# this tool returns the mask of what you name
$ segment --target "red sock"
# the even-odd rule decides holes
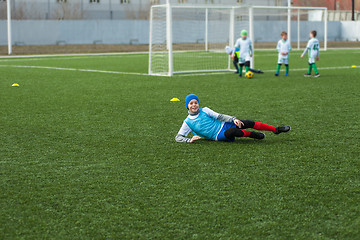
[[[241,137],[249,137],[251,133],[251,131],[242,130],[240,131],[243,131],[244,135]]]
[[[254,120],[255,124],[253,128],[257,130],[262,130],[275,132],[276,131],[276,127],[259,122],[255,121]]]

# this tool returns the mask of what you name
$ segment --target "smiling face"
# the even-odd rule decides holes
[[[189,111],[192,113],[196,113],[199,109],[199,104],[197,100],[195,99],[193,99],[189,102],[188,107]]]
[[[281,36],[284,42],[285,41],[287,40],[287,34],[285,34]]]

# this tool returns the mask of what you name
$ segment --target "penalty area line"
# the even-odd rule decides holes
[[[318,67],[318,70],[329,70],[344,69],[349,69],[353,67],[350,66],[341,66],[337,67]],[[290,67],[290,71],[307,71],[308,69],[309,68],[305,68],[291,69]],[[276,72],[276,70],[264,70],[264,72]]]
[[[128,75],[149,76],[159,76],[157,75],[150,75],[146,73],[125,72],[111,71],[101,70],[87,69],[65,68],[58,67],[38,66],[34,66],[12,65],[0,65],[0,67],[26,68],[39,69],[48,69],[53,70],[72,71],[87,72],[100,73],[113,74],[124,75]],[[186,74],[175,74],[174,77],[200,76],[207,75],[221,75],[226,74],[233,73],[233,71],[225,71],[223,72],[194,73]],[[320,67],[317,69],[322,70],[328,70],[345,69],[349,69],[353,67],[349,66],[340,66],[338,67]],[[300,68],[296,69],[290,69],[290,71],[305,71],[309,69],[307,68]],[[275,70],[262,70],[266,73],[267,72],[275,72]],[[163,77],[170,77],[168,76],[160,76]]]
[[[178,75],[176,74],[173,76],[178,77],[195,76],[210,75],[217,75],[233,73],[236,70],[234,69],[235,70],[220,72],[216,72],[200,73],[184,74],[180,74]],[[350,66],[341,66],[337,67],[318,67],[318,70],[329,70],[344,69],[348,69],[353,68]],[[308,69],[309,68],[305,68],[291,69],[290,67],[290,72],[293,71],[307,71]],[[264,73],[275,72],[277,71],[272,69],[270,70],[263,70]]]
[[[124,75],[132,75],[149,76],[148,74],[142,73],[124,72],[111,71],[99,70],[85,69],[67,68],[54,67],[40,66],[31,66],[13,65],[0,65],[0,67],[5,67],[24,68],[45,69],[57,70],[70,71],[90,72],[99,73],[115,74]]]
[[[0,56],[0,59],[22,58],[30,58],[37,57],[41,58],[54,57],[62,57],[81,56],[109,56],[114,55],[112,56],[123,55],[137,55],[148,54],[148,52],[116,52],[112,53],[83,53],[63,54],[52,54],[32,55],[10,55]]]

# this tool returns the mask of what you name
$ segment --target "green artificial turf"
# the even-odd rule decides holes
[[[360,140],[359,136],[360,98],[360,49],[322,51],[318,64],[320,78],[303,78],[307,68],[306,59],[299,59],[300,51],[291,53],[289,77],[274,76],[278,54],[270,51],[256,51],[256,67],[265,70],[265,74],[255,74],[253,79],[241,79],[232,73],[209,75],[179,75],[172,78],[99,72],[73,71],[83,69],[139,73],[147,73],[148,57],[145,53],[127,55],[0,59],[0,239],[360,239]],[[236,116],[241,119],[258,120],[275,126],[290,125],[293,129],[290,133],[277,135],[268,132],[264,140],[238,139],[233,143],[216,142],[200,140],[194,144],[175,143],[174,138],[187,114],[183,98],[190,93],[197,93],[202,107],[206,106],[218,112]],[[10,67],[9,65],[55,67],[60,69]],[[169,102],[172,97],[178,97],[181,102]],[[15,81],[21,87],[10,87]]]

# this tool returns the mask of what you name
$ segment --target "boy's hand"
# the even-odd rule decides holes
[[[232,61],[233,60],[235,59],[235,54],[231,54]]]
[[[303,55],[299,56],[302,58],[303,58]]]
[[[244,126],[244,123],[238,119],[235,118],[234,120],[234,124],[235,123],[237,127],[242,128],[240,127]]]
[[[192,143],[197,140],[201,139],[201,137],[197,136],[193,136],[190,141],[190,143]]]
[[[317,55],[316,60],[319,61],[319,56],[318,57]]]
[[[280,53],[285,56],[289,53],[284,52]]]

